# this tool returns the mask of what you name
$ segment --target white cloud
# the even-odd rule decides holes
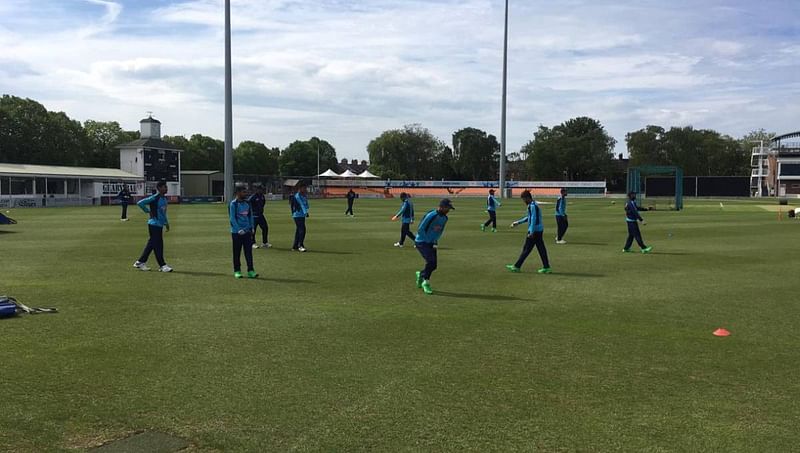
[[[733,41],[716,40],[711,43],[711,50],[722,56],[728,57],[732,57],[741,54],[745,47],[742,43]]]
[[[78,30],[78,36],[81,38],[86,38],[99,33],[110,30],[111,27],[115,22],[121,13],[123,8],[121,4],[113,1],[105,0],[84,0],[85,2],[104,7],[105,13],[96,21],[98,22],[83,27]]]

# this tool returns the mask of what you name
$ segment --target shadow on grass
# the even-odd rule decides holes
[[[194,276],[197,277],[223,277],[233,279],[233,273],[210,272],[196,271],[172,271],[173,274]],[[314,284],[315,282],[310,280],[266,277],[261,275],[254,281],[262,281],[282,283]],[[243,280],[250,280],[246,278]]]
[[[464,299],[476,299],[490,301],[505,301],[509,302],[516,301],[530,302],[533,300],[519,298],[511,296],[481,294],[461,293],[442,291],[434,291],[434,296]]]
[[[12,234],[19,233],[19,231],[12,231],[0,230],[0,234]]]
[[[567,272],[555,271],[551,274],[548,274],[552,277],[564,276],[571,277],[594,278],[601,278],[606,276],[603,274],[584,273],[576,272]]]
[[[299,284],[315,284],[316,282],[311,280],[299,279],[277,278],[260,276],[255,280],[270,282],[282,283]]]
[[[321,254],[342,255],[352,255],[355,253],[351,252],[330,251],[320,250],[308,250],[304,253],[313,254]]]
[[[315,250],[309,249],[301,254],[320,254],[343,255],[351,255],[355,253],[350,252],[327,251],[321,250]],[[290,248],[283,248],[273,247],[268,250],[278,251],[276,252],[297,253],[299,254],[302,253]],[[261,253],[255,251],[253,253]]]

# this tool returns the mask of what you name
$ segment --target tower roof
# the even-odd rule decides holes
[[[131,142],[115,146],[118,148],[146,148],[164,150],[179,151],[183,151],[183,150],[171,144],[159,139],[151,138],[141,138]]]

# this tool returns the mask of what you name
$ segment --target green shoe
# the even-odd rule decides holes
[[[641,250],[641,253],[646,254],[650,253],[652,250],[652,246],[648,246]]]
[[[486,229],[485,225],[481,224],[481,228],[480,226],[482,232],[485,232],[485,227]]]
[[[425,293],[425,294],[430,295],[434,294],[430,284],[428,280],[426,280],[422,282],[421,287]]]
[[[417,288],[422,288],[423,280],[422,276],[420,271],[417,271],[416,274],[416,284]]]
[[[259,274],[254,271],[248,271],[247,276],[252,279],[260,277],[259,276]]]
[[[547,267],[548,268],[542,268],[537,271],[537,273],[542,274],[551,274],[552,272],[551,268]]]
[[[239,271],[235,271],[234,273],[234,277],[238,279],[241,279],[243,276],[241,272]]]
[[[631,253],[631,250],[629,249],[623,249],[622,252],[625,253]]]
[[[506,268],[513,273],[520,273],[521,271],[521,269],[513,265],[509,264],[510,265],[506,265]]]
[[[497,231],[497,229],[496,228],[492,228],[492,233],[496,233]]]

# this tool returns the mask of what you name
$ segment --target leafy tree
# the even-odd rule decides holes
[[[182,136],[163,136],[162,140],[176,147],[177,148],[185,151],[189,149],[190,146],[189,141],[186,137]],[[182,165],[185,166],[186,156],[182,156]]]
[[[317,160],[319,151],[319,161],[320,171],[324,171],[328,168],[336,168],[337,162],[335,149],[330,143],[313,136],[310,140],[304,141],[295,141],[282,151],[279,158],[279,166],[281,174],[285,176],[311,176],[317,174]]]
[[[506,157],[506,164],[507,178],[510,180],[524,181],[529,179],[525,161],[521,153],[508,153]]]
[[[668,165],[668,157],[662,143],[666,132],[663,127],[657,126],[649,125],[638,131],[626,134],[626,141],[630,158],[630,165],[634,166],[649,165]]]
[[[437,179],[454,180],[459,178],[456,168],[456,163],[453,151],[450,147],[444,146],[436,151],[436,153],[433,158],[433,175],[430,177]]]
[[[750,174],[750,149],[741,146],[740,142],[730,136],[722,135],[714,131],[703,131],[703,141],[701,146],[708,153],[704,163],[705,167],[705,175],[712,176],[742,176]]]
[[[164,136],[163,140],[184,151],[181,157],[181,168],[184,170],[217,170],[222,171],[224,168],[224,142],[220,140],[200,134],[194,134],[188,140],[182,136]]]
[[[673,127],[668,130],[658,126],[647,126],[646,128],[627,134],[626,139],[632,165],[671,165],[681,167],[685,174],[695,176],[725,176],[744,175],[749,173],[749,147],[742,146],[745,139],[738,141],[712,130],[703,129],[699,130],[692,127]]]
[[[47,164],[52,165],[83,165],[82,156],[88,146],[88,140],[80,122],[70,119],[64,112],[50,112],[41,104],[35,101],[7,95],[0,98],[0,160],[12,163]]]
[[[436,177],[442,177],[437,171],[446,170],[449,163],[449,158],[446,145],[440,140],[433,136],[429,130],[418,124],[412,124],[400,129],[386,131],[369,143],[368,150],[371,162],[380,177],[398,179],[426,179]]]
[[[769,146],[769,142],[777,135],[775,132],[768,132],[762,128],[763,129],[754,130],[743,136],[740,140],[745,148],[752,148],[759,144],[763,141],[765,147]]]
[[[234,168],[236,173],[241,174],[272,175],[277,175],[279,166],[278,162],[280,151],[278,148],[268,148],[262,143],[251,141],[242,141],[234,151]]]
[[[613,152],[616,140],[609,135],[599,121],[586,117],[578,117],[551,128],[541,126],[534,134],[534,139],[521,148],[521,153],[528,156],[528,171],[536,180],[596,180],[605,179],[611,171]]]
[[[118,145],[136,140],[139,136],[138,132],[134,131],[124,131],[121,127],[118,122],[101,122],[90,120],[86,120],[83,126],[90,146],[87,152],[83,157],[83,165],[98,167],[119,168],[119,150],[115,148]]]
[[[454,167],[458,176],[463,179],[474,180],[485,180],[497,178],[500,146],[496,137],[478,129],[468,127],[453,133],[453,149]]]

